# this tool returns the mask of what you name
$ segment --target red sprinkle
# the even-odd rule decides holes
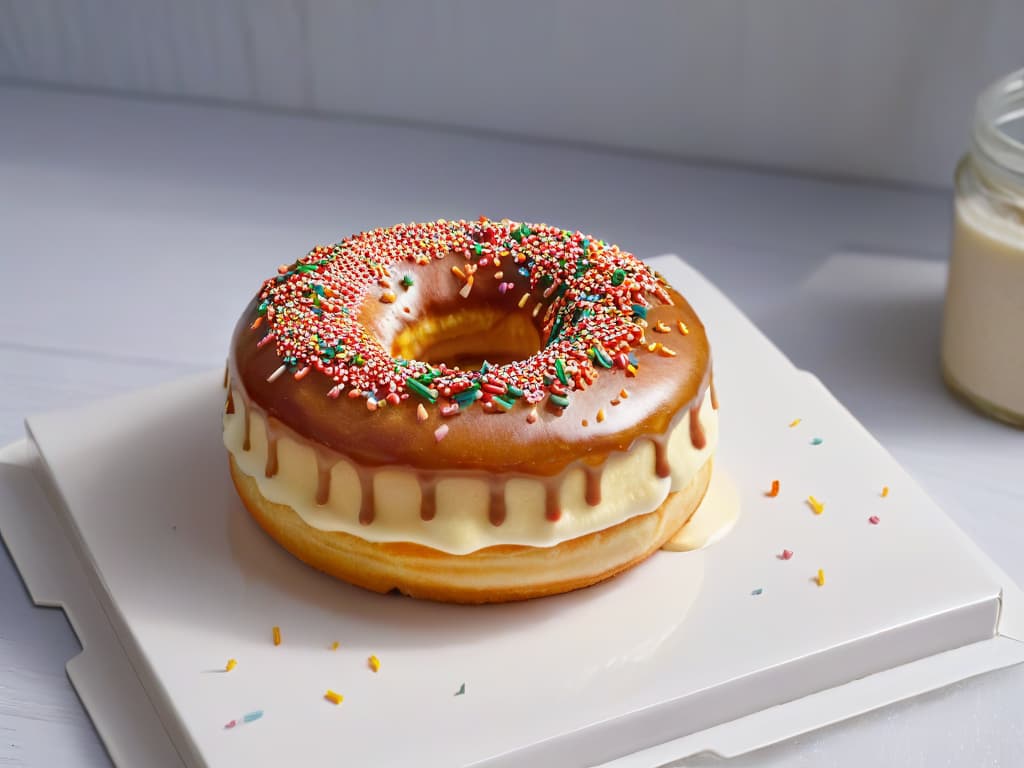
[[[794,553],[790,550],[784,549],[780,555],[779,554],[780,559],[784,560],[788,560],[792,558]]]
[[[880,520],[881,519],[877,516],[874,515],[868,518],[868,522],[873,525],[875,525],[879,524]]]
[[[773,480],[771,484],[771,488],[765,495],[769,497],[777,497],[779,493],[780,489],[780,484],[779,480]]]

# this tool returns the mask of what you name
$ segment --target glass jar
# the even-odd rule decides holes
[[[986,88],[977,101],[970,147],[956,169],[954,222],[941,349],[944,376],[949,388],[988,415],[1024,428],[1024,70],[1017,71]]]

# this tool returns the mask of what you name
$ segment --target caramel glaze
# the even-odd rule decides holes
[[[601,369],[593,385],[570,394],[570,406],[563,410],[550,405],[538,408],[539,419],[532,425],[525,420],[531,406],[521,401],[508,413],[494,414],[473,406],[454,417],[443,418],[436,407],[428,407],[428,421],[418,424],[414,413],[418,398],[369,412],[363,398],[329,398],[326,394],[334,382],[316,370],[300,381],[286,374],[269,383],[266,378],[281,365],[273,344],[258,344],[268,329],[250,327],[256,316],[256,300],[249,304],[235,328],[229,360],[229,378],[245,397],[243,450],[250,450],[250,412],[254,407],[264,414],[268,429],[267,477],[277,472],[277,435],[283,427],[318,448],[317,503],[325,504],[330,494],[330,456],[350,459],[359,474],[363,501],[359,521],[370,525],[374,517],[372,469],[393,465],[416,470],[422,491],[421,519],[432,520],[436,512],[433,471],[486,475],[492,487],[490,521],[500,526],[505,520],[504,479],[515,476],[530,476],[545,483],[545,517],[556,522],[561,516],[558,499],[560,474],[577,463],[585,472],[587,503],[600,504],[601,466],[612,453],[629,450],[637,439],[651,439],[655,449],[655,471],[660,478],[671,475],[667,454],[668,434],[684,413],[689,413],[691,440],[697,450],[707,442],[697,414],[707,392],[714,408],[719,407],[711,375],[710,349],[703,324],[683,296],[667,286],[673,305],[654,304],[648,309],[646,343],[660,342],[677,353],[667,357],[640,346],[633,348],[641,364],[635,379],[620,369]],[[549,300],[538,288],[521,309],[517,306],[527,288],[519,275],[505,275],[516,287],[502,296],[495,285],[480,282],[465,300],[457,294],[460,285],[449,269],[463,260],[451,257],[420,266],[395,267],[394,281],[407,272],[414,277],[414,287],[402,292],[394,304],[379,303],[378,290],[370,288],[361,310],[361,320],[387,349],[397,333],[416,318],[488,305],[530,313],[543,323]],[[681,320],[689,329],[689,334],[653,332],[659,321],[675,330]],[[446,438],[437,443],[433,432],[443,422],[450,426]],[[581,427],[581,418],[590,417],[603,408],[607,417],[601,422],[591,418],[588,427]],[[610,407],[622,388],[630,390],[629,399]]]

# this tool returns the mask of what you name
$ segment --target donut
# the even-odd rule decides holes
[[[634,255],[592,236],[551,226],[482,217],[477,221],[443,220],[373,229],[312,250],[265,281],[236,324],[226,365],[223,435],[235,489],[254,520],[289,552],[315,568],[366,589],[458,603],[508,602],[566,592],[600,582],[645,560],[685,525],[705,496],[719,431],[710,350],[704,324],[680,293]]]

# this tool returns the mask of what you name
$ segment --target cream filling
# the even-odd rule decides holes
[[[224,443],[241,471],[253,478],[265,499],[291,507],[310,526],[327,531],[343,531],[372,542],[412,542],[453,554],[466,554],[493,545],[511,544],[547,547],[612,526],[657,508],[670,493],[685,487],[714,452],[718,435],[717,411],[712,408],[710,395],[704,397],[698,416],[706,436],[705,448],[695,449],[690,438],[690,412],[683,413],[668,437],[667,455],[672,475],[661,479],[655,472],[655,449],[651,440],[639,437],[630,451],[611,455],[600,469],[601,502],[592,506],[585,500],[585,478],[583,468],[572,465],[558,477],[561,517],[552,523],[545,515],[545,485],[529,476],[511,475],[504,484],[506,518],[499,527],[489,522],[490,491],[495,475],[461,471],[436,471],[435,516],[430,522],[420,519],[421,489],[416,471],[398,466],[365,471],[373,471],[374,522],[360,524],[361,486],[355,465],[339,454],[330,471],[330,496],[324,505],[317,504],[318,461],[314,446],[282,432],[277,442],[278,472],[271,478],[265,476],[268,445],[267,426],[263,415],[254,409],[250,417],[250,449],[243,450],[246,400],[237,389],[233,393],[235,412],[224,416]]]

